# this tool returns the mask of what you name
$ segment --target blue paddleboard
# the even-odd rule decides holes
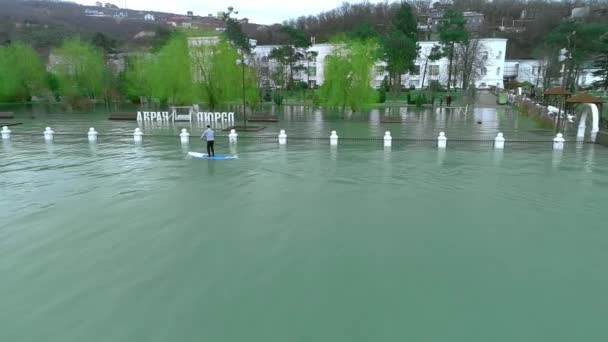
[[[238,159],[236,158],[238,157],[234,156],[216,155],[211,157],[206,154],[195,152],[188,152],[188,153],[191,157],[203,159],[216,160],[233,160]]]

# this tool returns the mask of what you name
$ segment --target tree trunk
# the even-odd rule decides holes
[[[428,59],[428,57],[425,61],[423,75],[421,85],[421,89],[424,89],[424,85],[427,71]]]
[[[454,54],[454,43],[452,43],[450,48],[449,59],[448,81],[447,88],[448,94],[449,92],[451,87],[452,69],[453,60]]]

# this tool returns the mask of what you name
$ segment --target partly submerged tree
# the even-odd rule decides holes
[[[604,90],[608,90],[608,33],[604,33],[600,38],[601,45],[599,48],[598,54],[595,56],[593,66],[598,69],[593,72],[593,76],[600,78],[598,81],[594,82],[594,86]]]
[[[53,72],[57,77],[61,95],[73,98],[83,97],[91,99],[97,99],[103,96],[110,85],[110,73],[104,62],[102,51],[98,48],[87,42],[77,38],[65,40],[61,47],[53,50],[52,54],[54,59],[51,67]]]
[[[192,104],[195,100],[193,85],[192,68],[191,58],[187,40],[185,36],[181,34],[175,34],[159,51],[154,57],[152,82],[153,86],[151,92],[155,98],[167,103],[176,105],[185,104]]]
[[[242,87],[237,85],[242,85],[242,67],[235,62],[241,57],[232,44],[222,38],[217,44],[205,44],[195,48],[193,52],[193,58],[196,77],[195,82],[203,101],[207,103],[212,109],[232,101],[237,101],[242,99]],[[259,99],[255,74],[251,67],[246,65],[245,68],[245,81],[246,101],[250,106],[254,106],[258,103]]]
[[[332,53],[326,57],[324,76],[324,82],[321,88],[321,100],[326,106],[341,107],[344,111],[347,106],[353,111],[357,111],[367,104],[375,102],[376,91],[371,87],[372,75],[372,70],[376,60],[378,45],[374,40],[363,41],[353,40],[341,40],[337,45]]]
[[[402,75],[414,69],[415,63],[418,53],[419,48],[417,44],[417,21],[409,4],[402,2],[391,22],[391,29],[387,35],[383,40],[383,58],[386,63],[386,70],[388,71],[394,92],[400,89],[401,83],[401,79]]]
[[[32,96],[41,95],[47,90],[46,80],[46,71],[43,63],[40,57],[30,46],[24,44],[16,43],[4,46],[0,46],[0,101],[29,101]]]
[[[563,20],[559,26],[546,37],[546,42],[551,46],[557,49],[563,49],[564,75],[561,83],[568,89],[574,90],[576,86],[576,80],[583,65],[592,61],[594,57],[601,53],[605,43],[599,38],[608,31],[608,25],[597,23],[590,23],[572,20]]]
[[[155,59],[153,55],[145,54],[133,58],[129,61],[127,69],[125,72],[125,90],[127,94],[132,97],[138,97],[146,102],[150,102],[155,95],[154,88],[155,88],[154,79],[156,70],[155,67]]]
[[[450,9],[445,14],[441,20],[439,27],[439,40],[442,47],[443,55],[447,57],[449,62],[448,69],[447,89],[450,90],[452,83],[453,67],[453,63],[455,55],[455,49],[457,44],[462,43],[468,40],[468,33],[466,29],[466,21],[462,13]]]

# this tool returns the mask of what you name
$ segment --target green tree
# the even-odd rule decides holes
[[[186,37],[182,34],[176,33],[159,51],[154,58],[152,77],[152,93],[154,97],[164,102],[176,105],[185,104],[192,104],[195,100],[193,85],[192,69],[192,63],[189,49]]]
[[[375,30],[373,26],[366,22],[365,22],[358,25],[349,32],[347,34],[347,38],[355,40],[360,40],[379,39],[381,35]]]
[[[212,109],[228,102],[238,100],[242,98],[242,91],[241,87],[235,87],[235,84],[242,84],[242,66],[237,65],[236,61],[241,57],[236,49],[227,41],[223,39],[216,44],[203,45],[195,49],[193,56],[197,78],[195,81],[203,99]],[[257,87],[256,76],[252,68],[246,65],[245,68],[245,81],[246,101],[251,106],[255,106],[259,101],[259,95]]]
[[[96,32],[93,36],[91,40],[92,44],[97,47],[101,49],[102,49],[103,52],[107,54],[114,53],[116,49],[117,44],[115,40],[109,38],[104,34],[100,32]]]
[[[154,56],[144,54],[133,58],[129,61],[125,77],[125,89],[128,96],[135,97],[143,97],[149,102],[155,94],[154,89],[155,87],[154,80],[156,69]]]
[[[601,36],[600,41],[602,44],[595,59],[593,65],[598,69],[592,73],[593,75],[600,78],[600,80],[595,82],[593,85],[604,90],[608,90],[608,33],[605,33]]]
[[[604,44],[599,38],[608,31],[608,26],[604,24],[590,23],[572,20],[563,20],[557,28],[547,35],[546,41],[549,45],[559,49],[565,49],[564,72],[562,84],[568,89],[574,90],[576,84],[577,72],[581,70],[582,65],[591,61],[596,55],[601,54]]]
[[[462,43],[468,40],[468,33],[465,27],[466,25],[466,21],[463,16],[462,12],[457,12],[451,9],[446,12],[441,21],[439,27],[439,40],[442,47],[442,54],[447,57],[449,62],[448,71],[448,81],[447,88],[449,92],[452,83],[453,64],[455,53],[455,48],[456,44]]]
[[[59,82],[61,95],[73,98],[83,97],[91,99],[96,99],[102,97],[106,92],[110,84],[109,71],[105,66],[102,51],[89,43],[76,38],[65,40],[60,48],[53,49],[52,54],[52,72],[56,75]]]
[[[31,96],[42,95],[47,88],[46,83],[46,71],[41,59],[37,53],[28,45],[16,43],[0,47],[0,101],[29,101]]]
[[[375,102],[376,92],[370,85],[372,80],[372,69],[375,63],[378,46],[377,42],[372,40],[364,41],[351,40],[340,42],[332,53],[327,56],[324,73],[325,79],[321,91],[321,100],[326,105],[336,107],[341,107],[344,111],[348,106],[353,111],[357,111],[365,105]]]
[[[401,79],[402,75],[409,71],[413,70],[418,53],[419,48],[417,44],[417,21],[409,4],[402,2],[398,10],[391,21],[391,30],[384,39],[383,44],[384,53],[383,58],[387,65],[386,69],[389,73],[394,91],[398,91],[401,85]]]

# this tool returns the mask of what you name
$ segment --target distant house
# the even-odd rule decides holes
[[[140,32],[136,34],[133,38],[134,39],[140,39],[150,37],[154,37],[156,36],[156,32],[154,31],[140,31]]]
[[[189,17],[193,17],[194,15],[193,16],[193,11],[187,11],[187,16]]]
[[[113,4],[109,3],[105,3],[104,7],[108,9],[119,9],[119,7]]]
[[[85,12],[85,16],[92,17],[106,17],[106,14],[102,11],[87,9],[85,9],[84,14]]]
[[[484,14],[475,12],[463,12],[463,15],[466,21],[466,28],[471,31],[477,31],[483,28],[484,20]]]
[[[95,6],[98,7],[103,7],[103,3],[98,1],[96,3],[95,1]]]
[[[148,14],[145,15],[144,18],[145,21],[155,21],[155,19],[154,15],[148,13]]]
[[[247,18],[243,18],[237,21],[242,24],[247,24],[249,23],[249,19]]]

